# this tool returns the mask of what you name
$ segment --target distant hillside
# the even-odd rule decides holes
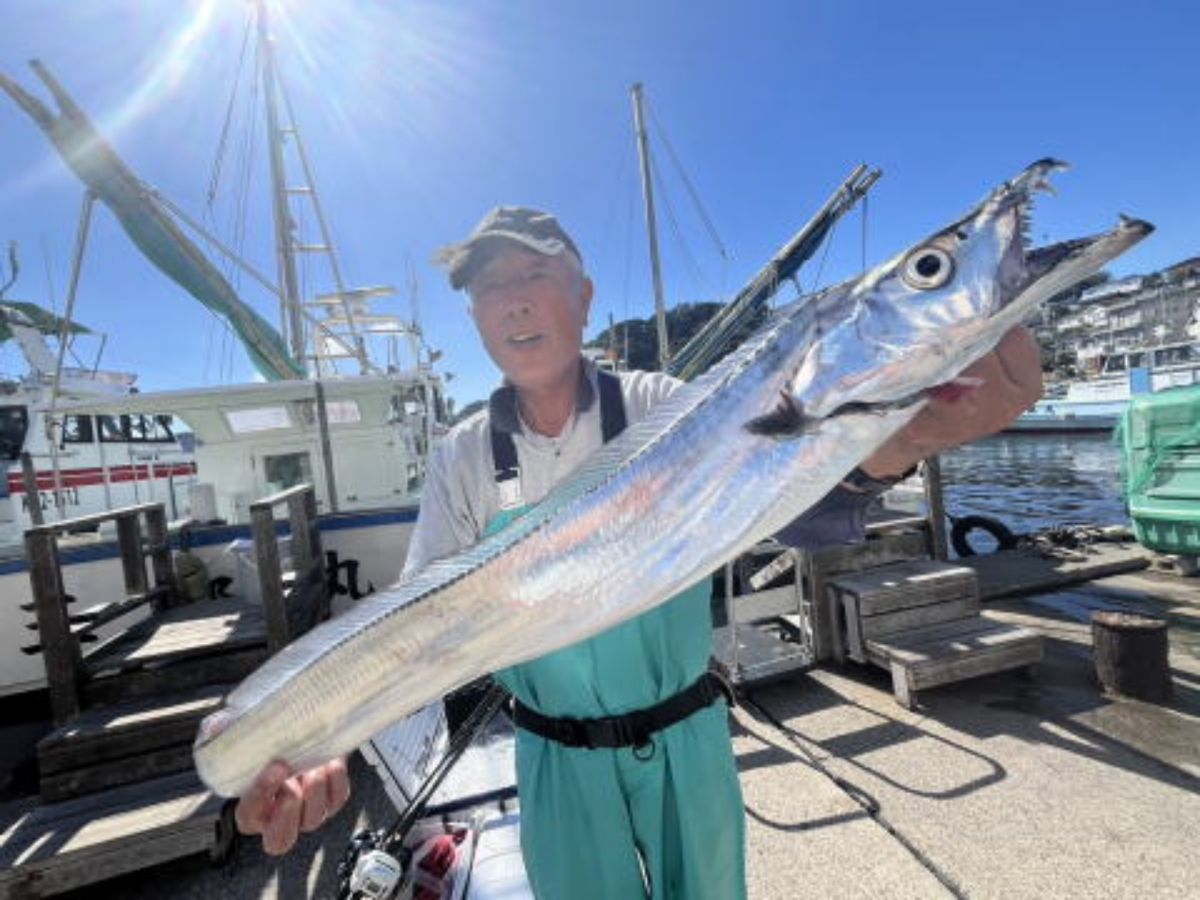
[[[628,357],[626,361],[628,368],[651,371],[658,369],[657,332],[654,317],[643,319],[632,319],[616,323],[613,327],[615,334],[613,343],[619,352],[625,352],[627,338]],[[667,311],[667,327],[671,355],[677,353],[725,305],[717,302],[683,303]],[[765,310],[740,330],[725,352],[732,349],[762,322],[766,315]],[[587,343],[586,347],[605,348],[609,347],[609,329],[605,329],[592,341]]]

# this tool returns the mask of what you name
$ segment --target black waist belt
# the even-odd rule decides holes
[[[732,690],[716,675],[710,671],[686,689],[651,707],[614,716],[586,719],[547,717],[533,710],[514,698],[514,722],[520,728],[571,747],[592,749],[601,748],[637,747],[647,744],[653,734],[679,722],[723,696],[733,705]]]

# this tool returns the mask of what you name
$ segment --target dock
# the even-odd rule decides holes
[[[792,900],[805,897],[902,898],[1188,898],[1200,880],[1200,635],[1200,593],[1195,582],[1149,570],[1099,579],[1079,587],[986,603],[985,617],[1034,629],[1045,638],[1045,655],[1034,680],[1001,673],[927,691],[915,712],[896,704],[888,674],[875,666],[823,664],[751,691],[731,720],[747,815],[749,889],[752,900]],[[254,841],[238,841],[229,865],[216,870],[200,855],[62,896],[67,900],[239,897],[247,900],[330,896],[338,856],[356,830],[388,825],[395,813],[372,770],[355,758],[352,802],[319,833],[305,836],[283,861],[265,858]],[[1091,680],[1088,616],[1095,606],[1112,603],[1170,617],[1175,700],[1163,706],[1101,696]]]

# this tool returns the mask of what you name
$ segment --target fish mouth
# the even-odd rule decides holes
[[[999,288],[996,311],[1009,308],[1015,317],[1031,310],[1034,306],[1096,271],[1153,232],[1154,226],[1145,221],[1121,215],[1115,228],[1097,234],[1034,248],[1030,239],[1032,215],[1036,197],[1041,192],[1056,194],[1049,177],[1070,167],[1066,162],[1047,157],[1030,165],[1017,176],[1001,185],[984,201],[970,219],[975,228],[993,230],[1005,241],[997,275]]]

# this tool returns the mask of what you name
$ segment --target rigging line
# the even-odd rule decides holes
[[[821,257],[819,261],[817,270],[815,274],[813,283],[810,289],[810,293],[814,293],[819,289],[820,281],[828,254],[839,222],[835,220],[826,235],[823,241],[824,245]]]
[[[868,221],[868,195],[864,194],[861,200],[861,271],[866,273],[867,267],[867,243]]]
[[[649,108],[649,116],[657,135],[664,145],[690,196],[702,221],[720,256],[728,261],[729,257],[725,246],[718,233],[687,173],[667,137],[665,129],[658,120],[652,105],[646,104]]]
[[[686,261],[693,272],[693,276],[703,289],[710,291],[714,291],[713,285],[703,274],[698,263],[686,241],[680,228],[668,195],[660,172],[651,153],[650,158],[650,170],[657,186],[662,205],[665,209],[668,221],[679,245]]]
[[[615,230],[614,223],[617,218],[624,180],[624,176],[630,157],[626,151],[615,154],[616,161],[610,181],[612,189],[608,198],[608,206],[601,235],[600,254],[598,258],[607,257],[611,239]]]
[[[211,207],[218,191],[227,140],[239,90],[251,29],[251,21],[248,17],[243,36],[242,43],[234,76],[232,88],[214,158],[207,195],[207,203]]]

